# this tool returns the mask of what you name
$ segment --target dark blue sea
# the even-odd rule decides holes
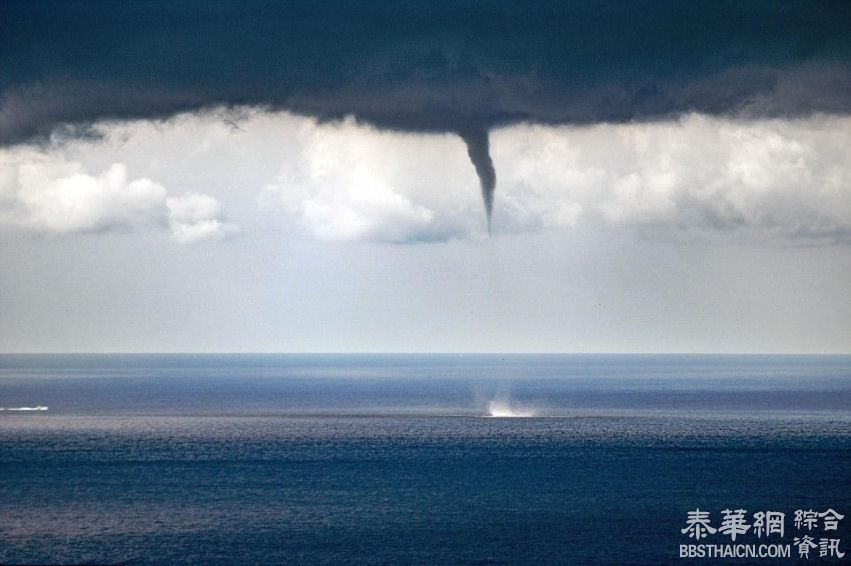
[[[0,357],[0,527],[0,564],[712,564],[719,560],[680,558],[680,545],[696,544],[683,530],[690,510],[706,510],[715,529],[722,525],[722,510],[743,510],[748,525],[759,511],[784,512],[784,533],[756,535],[754,527],[733,541],[719,529],[700,544],[785,544],[793,555],[784,559],[727,559],[728,563],[796,563],[795,537],[840,538],[839,551],[851,550],[851,356],[710,356],[286,355],[4,355]],[[795,528],[795,510],[822,512],[831,509],[847,516],[835,530]],[[815,548],[806,563],[841,563]]]

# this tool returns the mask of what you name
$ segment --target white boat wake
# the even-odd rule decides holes
[[[0,411],[45,411],[49,410],[47,406],[38,405],[34,407],[26,407],[4,408],[0,407]]]

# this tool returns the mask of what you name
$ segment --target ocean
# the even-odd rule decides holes
[[[803,536],[813,537],[809,562],[841,562],[837,556],[820,556],[820,540],[838,539],[837,552],[851,551],[851,515],[831,531],[824,516],[808,527],[795,522],[795,511],[851,513],[851,356],[563,355],[1,355],[0,360],[0,522],[0,564],[711,564],[718,560],[681,554],[697,544],[789,547],[789,558],[739,557],[728,563],[795,563]],[[714,533],[699,541],[689,535],[688,513],[705,510]],[[783,532],[757,532],[755,512],[783,513]],[[740,510],[748,529],[733,540],[722,519]]]

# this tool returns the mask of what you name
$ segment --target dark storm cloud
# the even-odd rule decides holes
[[[819,112],[851,112],[851,2],[572,2],[548,3],[504,2],[331,2],[319,3],[235,2],[191,3],[70,1],[50,2],[4,0],[0,10],[0,144],[15,143],[50,133],[57,125],[109,118],[154,118],[213,105],[261,105],[331,119],[350,114],[381,127],[418,131],[480,130],[515,121],[578,123],[655,119],[687,111],[787,116]]]
[[[683,2],[679,1],[581,2],[182,2],[73,0],[58,2],[4,0],[0,5],[0,146],[44,138],[60,129],[70,135],[89,132],[86,126],[102,119],[165,118],[176,113],[221,105],[250,105],[291,111],[328,120],[350,115],[383,128],[411,131],[457,132],[466,140],[488,207],[495,179],[487,150],[487,131],[495,126],[520,121],[544,123],[582,123],[661,119],[689,111],[746,116],[798,116],[816,112],[851,113],[851,2]]]

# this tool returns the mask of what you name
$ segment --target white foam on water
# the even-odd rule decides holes
[[[49,407],[39,405],[34,407],[26,407],[4,408],[0,407],[0,411],[47,411]]]

